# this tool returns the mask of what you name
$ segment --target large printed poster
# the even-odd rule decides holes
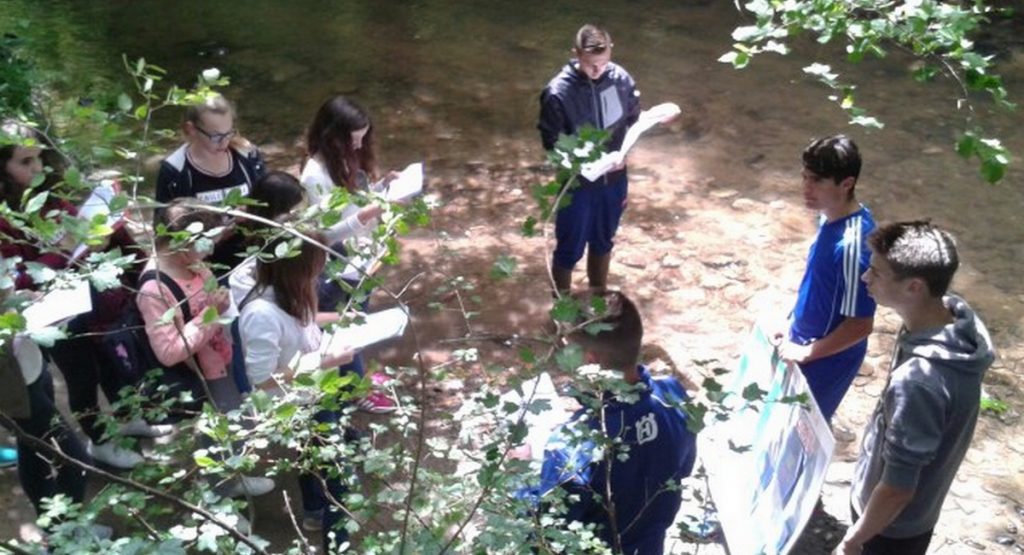
[[[835,444],[828,425],[810,394],[808,387],[799,369],[778,359],[775,350],[759,326],[755,327],[735,370],[729,377],[724,389],[729,393],[725,401],[732,408],[729,420],[709,426],[699,434],[700,452],[708,474],[708,482],[729,551],[735,554],[787,554],[813,512]],[[746,401],[742,394],[752,383],[768,393],[762,401]],[[808,400],[807,404],[780,401],[806,392]]]

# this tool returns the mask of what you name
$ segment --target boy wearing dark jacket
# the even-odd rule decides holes
[[[581,127],[589,126],[608,131],[610,136],[604,147],[609,153],[621,147],[627,129],[638,120],[641,109],[634,81],[627,71],[611,61],[612,41],[607,31],[588,23],[577,32],[574,48],[575,58],[569,61],[543,90],[540,99],[541,109],[538,127],[545,150],[552,151],[560,135],[576,135]],[[599,291],[606,288],[614,237],[627,201],[628,185],[624,162],[593,182],[579,176],[580,187],[571,192],[571,203],[559,210],[556,219],[556,248],[553,256],[552,275],[556,288],[561,291],[569,291],[573,269],[587,249],[587,272],[590,287]]]

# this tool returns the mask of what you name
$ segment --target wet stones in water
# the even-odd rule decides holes
[[[230,49],[224,45],[216,43],[206,43],[200,47],[197,53],[200,57],[207,57],[218,58],[227,56],[230,52]]]

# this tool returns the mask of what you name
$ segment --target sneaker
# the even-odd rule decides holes
[[[368,395],[356,403],[357,408],[365,412],[376,414],[382,414],[394,412],[397,408],[397,404],[392,399],[382,392],[376,391],[371,391]]]
[[[2,446],[0,449],[0,468],[7,468],[15,466],[18,460],[18,453],[16,448],[7,446]]]
[[[131,450],[123,448],[111,441],[99,444],[89,443],[87,448],[87,452],[94,461],[100,462],[112,467],[125,470],[129,470],[142,463],[144,459],[142,455]]]
[[[161,425],[156,425],[150,424],[141,418],[137,418],[121,425],[118,430],[121,436],[130,436],[154,438],[164,436],[169,434],[174,430],[173,426],[165,424]]]
[[[255,497],[264,495],[275,489],[275,484],[272,479],[264,477],[244,476],[244,475],[228,480],[214,489],[218,494],[224,497]]]
[[[303,515],[302,524],[303,531],[316,532],[322,530],[323,510],[311,511],[306,510]]]

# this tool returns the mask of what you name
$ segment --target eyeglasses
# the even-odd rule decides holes
[[[210,133],[197,125],[193,125],[196,129],[213,142],[219,144],[229,140],[237,134],[237,130],[233,129],[223,133]]]

